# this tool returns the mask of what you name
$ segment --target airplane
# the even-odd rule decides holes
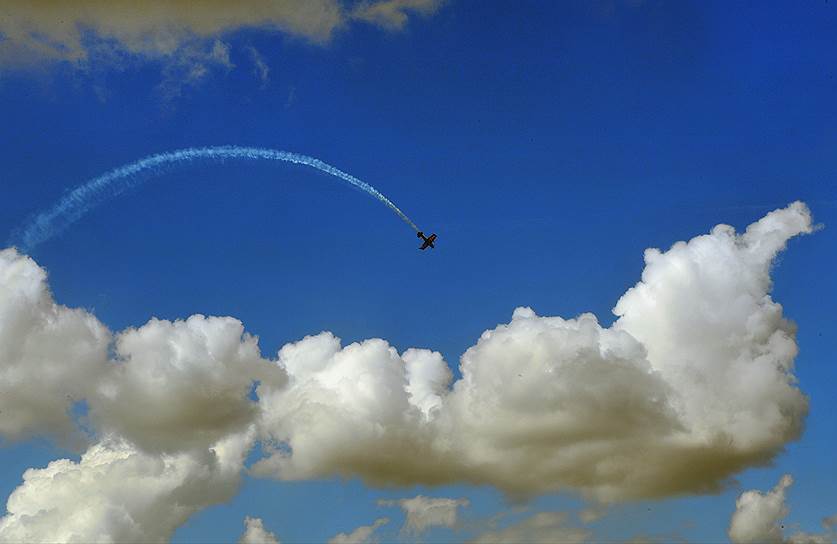
[[[423,245],[418,249],[424,250],[429,247],[431,248],[435,248],[434,242],[437,238],[437,234],[432,234],[428,237],[425,237],[424,232],[418,231],[417,236],[423,240]]]

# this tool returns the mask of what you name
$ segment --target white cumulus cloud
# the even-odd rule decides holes
[[[0,437],[9,440],[19,440],[33,435],[50,434],[69,444],[78,445],[80,439],[69,412],[74,402],[86,398],[90,393],[90,385],[105,371],[110,333],[94,316],[84,310],[68,308],[55,303],[46,281],[46,272],[31,259],[12,249],[0,250]]]
[[[571,318],[539,316],[528,307],[515,310],[510,322],[486,331],[460,359],[460,378],[451,384],[452,373],[439,353],[411,348],[401,353],[380,338],[345,345],[328,331],[284,346],[275,361],[263,358],[255,339],[236,318],[195,316],[173,322],[156,319],[113,335],[88,312],[55,304],[42,267],[12,249],[0,253],[0,437],[11,441],[39,434],[83,443],[70,412],[77,400],[88,404],[91,444],[79,462],[59,459],[45,468],[30,469],[9,499],[0,532],[3,540],[160,541],[199,508],[229,499],[237,487],[246,453],[257,439],[267,454],[252,467],[252,474],[287,479],[354,476],[376,485],[447,484],[461,482],[495,486],[514,498],[571,489],[600,501],[716,491],[743,468],[766,463],[801,432],[808,402],[795,383],[793,364],[797,351],[794,326],[770,295],[772,262],[790,238],[812,230],[810,212],[801,202],[772,212],[739,234],[725,225],[664,251],[648,249],[642,279],[615,304],[616,323],[606,328],[590,313]],[[410,530],[455,523],[457,506],[417,496],[406,508]],[[557,519],[540,517],[530,523],[553,527]],[[370,538],[376,526],[367,533],[355,531],[344,538]]]
[[[261,384],[258,390],[263,432],[276,446],[274,454],[256,464],[254,474],[277,475],[289,479],[305,479],[334,473],[348,475],[360,474],[379,484],[402,484],[433,477],[436,454],[430,442],[434,440],[433,429],[425,420],[422,409],[427,406],[425,397],[413,396],[406,391],[410,383],[404,363],[396,350],[379,338],[341,347],[339,340],[330,333],[322,333],[285,346],[279,351],[279,364],[288,372],[290,384],[280,389]],[[416,374],[412,382],[416,390],[433,389],[422,381],[431,375]]]
[[[797,349],[794,324],[783,317],[781,306],[770,298],[772,262],[791,237],[813,231],[808,207],[798,202],[767,215],[739,235],[725,224],[666,251],[648,249],[642,279],[619,300],[614,310],[619,319],[610,327],[602,327],[591,313],[571,319],[538,316],[529,308],[517,308],[510,322],[485,332],[460,360],[461,379],[447,389],[448,375],[438,354],[410,350],[402,355],[381,339],[344,346],[329,332],[284,346],[278,360],[291,377],[287,388],[260,388],[261,432],[274,445],[272,455],[255,466],[256,473],[289,479],[355,474],[374,484],[434,484],[464,482],[493,485],[513,495],[524,496],[570,488],[602,501],[716,491],[740,469],[766,462],[800,434],[808,402],[796,386],[792,368]]]
[[[244,519],[245,530],[237,544],[280,544],[278,539],[275,534],[265,529],[263,525],[263,521],[259,518],[252,518],[248,516]]]
[[[167,542],[175,529],[196,512],[210,505],[228,501],[237,491],[245,453],[252,438],[252,433],[227,438],[210,449],[172,455],[146,454],[124,441],[107,441],[94,445],[83,454],[79,462],[63,459],[53,461],[46,468],[26,470],[22,483],[9,497],[6,507],[7,513],[0,521],[0,542],[75,542],[79,543],[108,542]]]
[[[126,329],[115,338],[116,359],[109,374],[99,382],[97,394],[90,398],[90,416],[99,428],[121,435],[148,450],[174,450],[208,446],[227,435],[247,427],[257,416],[257,405],[248,398],[251,386],[256,379],[279,387],[285,383],[284,373],[277,366],[261,358],[256,338],[244,333],[243,325],[236,319],[194,315],[184,321],[172,322],[154,319],[138,329]]]
[[[779,523],[788,513],[788,509],[785,503],[785,491],[793,482],[791,475],[784,475],[776,486],[770,492],[764,493],[755,490],[744,492],[736,502],[736,509],[732,517],[728,533],[731,540],[736,544],[757,543],[780,543],[784,541],[783,530]]]
[[[728,534],[733,544],[827,544],[835,542],[835,534],[832,529],[831,518],[824,518],[823,523],[824,533],[812,533],[797,531],[786,537],[782,520],[790,513],[786,501],[786,490],[794,483],[791,475],[785,473],[771,491],[763,493],[757,490],[744,491],[736,501],[736,508],[732,516]]]

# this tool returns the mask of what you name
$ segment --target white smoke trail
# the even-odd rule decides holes
[[[268,160],[288,162],[307,166],[338,178],[363,191],[385,204],[413,229],[419,231],[418,227],[390,200],[369,184],[318,159],[305,155],[273,149],[232,146],[189,148],[153,155],[110,171],[74,189],[48,210],[37,214],[22,228],[18,244],[23,251],[28,251],[59,233],[101,203],[144,181],[138,175],[147,172],[153,173],[168,165],[204,160]]]

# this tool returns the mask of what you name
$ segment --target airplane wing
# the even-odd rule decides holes
[[[436,234],[432,234],[428,237],[423,236],[423,232],[418,232],[418,236],[423,239],[423,243],[419,249],[424,250],[429,247],[434,248],[434,242],[437,238]]]

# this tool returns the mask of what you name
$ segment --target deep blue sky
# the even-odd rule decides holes
[[[805,435],[771,466],[742,473],[742,488],[770,488],[784,471],[794,474],[790,518],[811,531],[837,506],[837,491],[824,475],[835,474],[834,367],[837,286],[837,130],[837,7],[823,0],[801,3],[661,2],[450,2],[430,18],[413,18],[402,33],[355,25],[323,47],[275,33],[250,31],[228,36],[235,69],[215,74],[173,101],[154,92],[162,74],[153,63],[82,74],[67,67],[0,73],[0,238],[80,182],[148,154],[189,146],[233,144],[278,148],[316,156],[375,185],[424,229],[440,235],[436,251],[418,253],[416,235],[381,204],[326,177],[298,167],[263,163],[192,166],[171,172],[93,212],[61,236],[38,247],[32,256],[47,269],[58,302],[92,309],[112,330],[141,325],[152,316],[171,319],[198,313],[235,316],[261,338],[262,352],[271,356],[283,343],[329,329],[346,341],[383,337],[401,350],[414,346],[440,350],[452,366],[483,331],[509,319],[515,306],[530,305],[541,315],[573,316],[590,310],[608,324],[617,298],[639,279],[645,247],[667,247],[725,222],[739,228],[796,199],[806,201],[823,230],[792,242],[776,268],[774,297],[800,328],[796,376],[812,404]],[[387,515],[398,521],[398,512],[376,508],[375,498],[413,496],[417,490],[368,490],[356,482],[277,483],[250,479],[234,502],[201,512],[175,535],[177,541],[238,538],[244,515],[257,515],[284,540],[323,539]],[[620,507],[600,525],[601,536],[676,531],[694,540],[723,540],[740,486],[721,495]],[[7,496],[27,466],[43,464],[58,454],[50,446],[27,444],[0,450],[0,495]],[[494,490],[455,487],[425,493],[472,497],[471,515],[490,515],[505,506]],[[252,44],[271,67],[270,82],[262,89],[244,52]],[[579,503],[567,496],[538,499],[543,508]],[[332,509],[314,518],[299,514],[300,505]]]

